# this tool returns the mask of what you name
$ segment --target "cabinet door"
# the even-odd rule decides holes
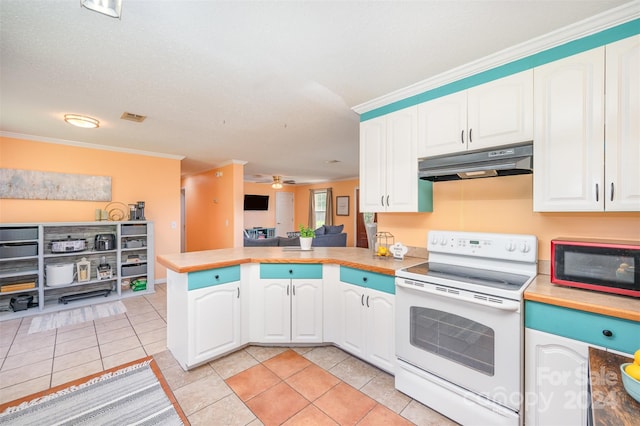
[[[383,116],[360,123],[360,210],[364,212],[376,212],[385,211],[385,207],[383,203],[386,192],[386,117]]]
[[[395,362],[394,295],[389,294],[373,290],[367,290],[367,295],[365,296],[366,316],[366,348],[367,360],[378,367],[391,373],[395,373]]]
[[[422,158],[463,151],[467,150],[467,91],[462,91],[426,102],[418,106],[418,157]]]
[[[256,319],[259,325],[257,341],[264,343],[274,342],[277,343],[285,343],[290,341],[290,321],[291,309],[290,290],[290,279],[262,279],[253,290],[258,290],[257,299],[258,305],[252,315],[256,315]]]
[[[588,344],[581,342],[526,328],[525,333],[525,424],[534,426],[550,425],[554,424],[568,426],[582,426],[587,424],[590,398],[588,392]]]
[[[604,46],[535,68],[534,73],[534,108],[535,112],[534,129],[534,211],[602,211],[604,207],[604,170]]]
[[[364,359],[365,351],[365,341],[366,335],[365,331],[364,304],[364,293],[365,289],[361,287],[340,282],[341,310],[342,341],[340,343],[341,347],[347,351]]]
[[[533,140],[533,70],[529,70],[516,74],[468,89],[468,110],[467,125],[469,131],[467,149],[472,150],[494,147]]]
[[[386,168],[386,193],[384,201],[387,212],[418,212],[418,191],[417,128],[417,107],[411,107],[387,115]]]
[[[194,290],[188,292],[188,329],[182,331],[189,333],[189,351],[187,365],[192,366],[204,362],[217,355],[233,350],[240,346],[240,317],[239,281],[226,284]]]
[[[291,342],[323,342],[323,295],[322,280],[318,279],[308,279],[306,280],[292,280],[291,301]]]
[[[605,188],[605,211],[640,211],[640,141],[640,73],[640,36],[635,36],[606,46],[606,119]]]

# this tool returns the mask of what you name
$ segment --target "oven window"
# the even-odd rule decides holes
[[[411,345],[468,367],[490,376],[494,376],[495,350],[495,335],[494,330],[482,324],[458,315],[433,309],[414,306],[410,308],[410,341]]]

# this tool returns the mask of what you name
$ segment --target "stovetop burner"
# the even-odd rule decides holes
[[[511,234],[477,233],[454,231],[429,231],[427,241],[427,247],[429,254],[429,262],[398,270],[396,275],[401,279],[413,280],[414,284],[422,282],[516,300],[521,300],[526,287],[534,278],[537,272],[537,239],[534,235]]]
[[[526,275],[515,274],[461,266],[450,265],[439,263],[428,262],[403,269],[408,273],[422,276],[426,279],[434,277],[455,281],[475,284],[498,289],[517,291],[529,281],[531,277]]]

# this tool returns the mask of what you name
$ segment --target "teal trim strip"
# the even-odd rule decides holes
[[[188,273],[188,290],[195,290],[236,281],[240,280],[240,266],[231,266],[229,267],[225,267],[214,269],[201,271],[191,272]]]
[[[602,31],[526,57],[436,88],[389,104],[364,113],[359,117],[362,122],[431,100],[457,92],[542,65],[620,40],[640,34],[640,18]]]
[[[631,354],[640,347],[640,323],[628,320],[567,308],[530,301],[525,301],[525,326],[528,328],[616,350]],[[611,336],[604,336],[603,330],[611,330]]]
[[[420,179],[418,179],[418,212],[433,212],[433,182]]]
[[[395,294],[395,276],[391,276],[368,271],[353,268],[344,266],[340,266],[340,281],[351,284],[391,294]]]
[[[322,264],[260,264],[260,279],[320,279],[323,277],[322,270]]]

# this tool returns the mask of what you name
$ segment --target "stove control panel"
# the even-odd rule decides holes
[[[428,236],[427,248],[430,253],[438,253],[508,260],[531,262],[535,262],[537,257],[537,239],[534,235],[516,234],[476,233],[453,231],[429,231]]]

